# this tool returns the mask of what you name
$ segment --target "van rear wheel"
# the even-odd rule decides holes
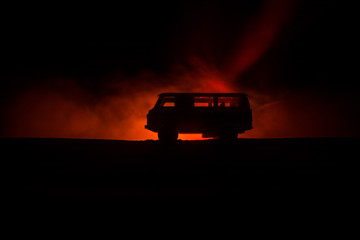
[[[158,132],[158,137],[160,141],[168,142],[172,141],[176,141],[178,138],[178,132],[176,128],[172,127],[168,127],[164,126],[165,127],[161,127]]]

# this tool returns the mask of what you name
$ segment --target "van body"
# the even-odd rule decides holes
[[[147,115],[147,124],[145,128],[158,133],[159,140],[176,140],[179,133],[201,133],[203,137],[237,138],[237,135],[246,131],[252,129],[252,112],[250,108],[249,102],[246,94],[238,93],[161,93],[153,109],[151,109]]]

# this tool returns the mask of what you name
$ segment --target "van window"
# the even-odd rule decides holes
[[[161,106],[164,107],[175,107],[175,97],[167,96],[165,97],[164,97],[161,103]]]
[[[194,107],[214,107],[214,98],[212,97],[194,97]]]
[[[218,97],[218,107],[239,107],[239,98],[237,97]]]

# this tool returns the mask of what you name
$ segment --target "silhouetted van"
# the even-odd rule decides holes
[[[218,137],[228,139],[236,139],[238,134],[248,130],[252,129],[252,114],[246,94],[236,93],[161,93],[153,109],[150,110],[147,116],[147,124],[145,128],[158,133],[159,140],[176,140],[178,137],[178,133],[202,133],[202,137]]]

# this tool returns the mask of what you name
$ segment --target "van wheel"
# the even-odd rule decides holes
[[[178,132],[176,128],[172,127],[167,127],[163,126],[165,127],[160,128],[158,132],[158,137],[160,141],[168,142],[172,141],[176,141],[178,138]]]

